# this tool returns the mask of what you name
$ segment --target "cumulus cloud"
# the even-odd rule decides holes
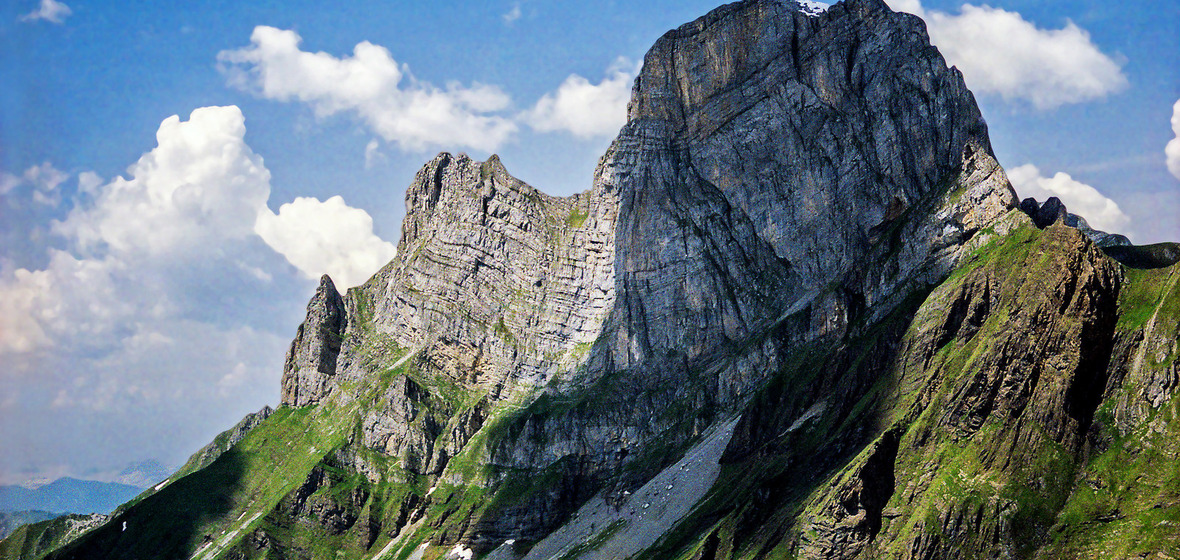
[[[157,133],[158,146],[128,168],[129,178],[119,177],[102,187],[95,204],[74,209],[64,221],[54,224],[55,232],[76,241],[81,249],[91,253],[108,251],[117,255],[158,256],[182,251],[188,254],[216,249],[217,243],[229,239],[240,239],[251,233],[256,213],[264,207],[270,191],[270,175],[263,162],[244,142],[245,126],[244,117],[238,107],[200,107],[183,123],[175,114],[162,122]]]
[[[533,128],[540,132],[566,131],[580,138],[615,135],[626,122],[626,108],[630,98],[632,83],[639,68],[621,57],[611,66],[603,80],[596,84],[579,75],[570,75],[554,93],[546,94],[521,118]]]
[[[886,0],[886,4],[892,9],[898,12],[906,12],[925,18],[925,11],[919,0]]]
[[[969,86],[978,93],[999,95],[1006,100],[1022,100],[1039,109],[1051,109],[1062,105],[1098,99],[1127,88],[1128,83],[1119,63],[1101,51],[1091,40],[1087,31],[1068,21],[1062,29],[1040,29],[1017,13],[987,6],[962,5],[959,15],[924,9],[919,0],[887,0],[892,9],[913,13],[926,21],[932,43],[938,47],[949,63],[956,66],[962,71]]]
[[[1171,119],[1171,125],[1174,136],[1174,138],[1168,142],[1165,149],[1167,166],[1172,175],[1180,180],[1180,99],[1173,106],[1173,113]]]
[[[96,173],[89,171],[84,171],[78,175],[77,183],[79,193],[86,196],[93,197],[99,194],[98,189],[104,182],[103,178]]]
[[[22,430],[0,431],[0,449],[19,449],[25,455],[0,455],[0,475],[33,465],[94,465],[103,460],[181,459],[241,415],[277,398],[284,349],[298,321],[299,300],[306,297],[309,283],[287,272],[280,254],[309,276],[329,272],[342,287],[360,282],[391,258],[394,247],[373,235],[371,216],[336,197],[328,200],[298,199],[274,213],[267,208],[271,177],[262,160],[245,142],[245,120],[237,106],[197,108],[185,122],[175,115],[160,123],[156,146],[128,167],[126,175],[107,181],[90,171],[80,174],[71,212],[52,226],[54,248],[49,248],[43,266],[21,269],[0,258],[0,403],[0,426],[19,419],[54,414],[61,422],[21,426]],[[58,190],[63,179],[52,165],[41,164],[34,171],[4,177],[5,184],[17,181],[24,188]]]
[[[1117,203],[1101,194],[1098,190],[1091,186],[1073,179],[1069,174],[1060,171],[1051,177],[1043,177],[1038,168],[1030,163],[1007,171],[1008,177],[1020,197],[1033,197],[1042,203],[1050,197],[1058,197],[1071,213],[1084,217],[1090,225],[1096,229],[1112,233],[1123,233],[1130,224],[1130,218],[1122,211]]]
[[[4,336],[0,343],[0,353],[25,352],[58,346],[69,348],[104,348],[131,334],[147,321],[169,315],[177,295],[164,290],[161,271],[168,263],[188,260],[209,260],[223,253],[227,245],[252,233],[252,226],[269,193],[269,174],[258,157],[243,143],[244,119],[237,107],[212,107],[195,110],[187,123],[174,116],[163,121],[157,134],[158,146],[128,168],[129,178],[119,177],[105,185],[93,172],[79,177],[79,188],[93,201],[78,202],[64,220],[54,223],[52,231],[67,242],[68,250],[51,249],[47,266],[40,270],[17,269],[0,277],[0,302]],[[25,174],[52,183],[61,181],[45,164],[38,173]]]
[[[41,20],[53,23],[60,24],[64,23],[65,18],[72,14],[72,10],[66,4],[53,0],[41,0],[39,7],[35,10],[20,17],[20,21],[28,22]]]
[[[391,255],[391,246],[372,234],[372,220],[365,211],[346,206],[338,197],[324,203],[302,198],[276,216],[267,208],[271,177],[262,160],[245,142],[245,118],[237,107],[204,107],[193,111],[187,122],[174,115],[162,122],[157,133],[157,146],[128,168],[128,175],[105,183],[93,172],[79,176],[80,197],[66,218],[53,224],[52,231],[67,242],[69,250],[51,249],[47,267],[40,270],[17,269],[0,275],[0,353],[19,353],[57,346],[98,348],[139,332],[154,320],[175,317],[184,306],[175,301],[190,296],[176,292],[178,286],[204,286],[235,270],[265,281],[270,274],[251,265],[251,241],[260,238],[310,276],[332,273],[343,285],[386,264],[377,257]],[[24,174],[24,180],[54,188],[64,179],[47,163]]]
[[[231,85],[267,99],[302,102],[310,105],[320,118],[343,112],[353,113],[385,140],[408,150],[420,151],[430,146],[463,146],[491,152],[516,132],[517,126],[510,119],[494,114],[510,106],[510,99],[500,88],[476,83],[468,87],[454,82],[441,89],[415,79],[406,65],[399,65],[385,48],[365,41],[356,45],[351,56],[341,58],[322,52],[308,52],[300,49],[301,37],[293,31],[258,25],[251,34],[251,46],[219,52],[218,59]]]
[[[75,347],[92,347],[102,344],[126,318],[134,314],[133,294],[119,293],[115,278],[126,273],[125,264],[115,260],[79,259],[64,251],[51,250],[48,266],[41,270],[18,269],[0,281],[0,353],[27,352],[42,348],[51,348],[63,340]]]
[[[394,257],[396,250],[394,245],[377,237],[373,232],[371,218],[364,210],[348,207],[340,196],[334,196],[324,201],[302,197],[281,206],[277,214],[266,211],[259,214],[255,229],[265,242],[281,254],[293,265],[310,278],[316,278],[326,272],[341,289],[359,285]]]
[[[54,198],[61,198],[56,197],[58,186],[70,178],[70,174],[55,168],[50,162],[46,161],[41,164],[28,168],[23,175],[23,179],[35,187],[34,200],[44,204],[55,204]]]

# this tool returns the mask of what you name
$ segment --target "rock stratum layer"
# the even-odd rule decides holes
[[[645,558],[782,558],[1139,557],[1180,547],[1180,478],[1167,465],[1180,454],[1180,427],[1173,402],[1180,310],[1175,267],[1154,253],[1118,248],[1163,267],[1132,270],[1110,259],[1076,228],[1035,222],[1024,213],[991,150],[985,124],[961,77],[930,44],[922,21],[875,0],[846,0],[819,14],[788,1],[753,0],[727,5],[660,38],[646,57],[629,105],[627,123],[599,163],[588,192],[564,198],[548,196],[511,176],[499,160],[441,154],[421,168],[406,194],[407,213],[396,258],[364,284],[341,295],[325,276],[287,355],[280,408],[231,430],[165,484],[115,512],[109,522],[49,554],[53,558]]]

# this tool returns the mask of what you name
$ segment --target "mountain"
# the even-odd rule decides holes
[[[32,523],[49,520],[58,515],[53,513],[33,510],[33,511],[0,512],[0,540],[5,538],[20,526]]]
[[[117,473],[114,481],[119,483],[142,488],[150,487],[169,477],[173,471],[156,460],[146,460],[126,467]]]
[[[61,547],[108,520],[108,516],[101,514],[71,514],[56,516],[49,514],[49,518],[44,520],[33,519],[47,512],[23,512],[23,514],[0,514],[5,517],[9,515],[19,519],[19,524],[11,529],[10,533],[0,542],[0,558],[40,558],[57,548]]]
[[[1166,249],[1122,249],[1145,258],[1126,265],[1108,255],[1075,220],[1036,221],[1022,210],[991,149],[984,121],[958,70],[948,68],[917,17],[893,12],[881,0],[846,0],[823,10],[789,1],[748,0],[724,6],[661,37],[647,55],[633,90],[626,124],[599,163],[588,191],[560,199],[513,178],[501,161],[442,153],[422,167],[409,188],[397,257],[363,285],[341,294],[325,275],[287,353],[279,408],[201,454],[159,488],[120,508],[107,522],[49,553],[46,558],[483,558],[487,559],[658,558],[1144,558],[1180,550],[1176,359],[1180,308],[1176,265],[1157,259]]]
[[[20,486],[0,486],[0,511],[10,512],[36,510],[59,513],[109,513],[117,507],[142,492],[142,488],[124,484],[85,480],[63,477],[48,484],[31,489]]]

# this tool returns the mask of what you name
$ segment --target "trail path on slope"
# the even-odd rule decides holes
[[[580,559],[620,560],[631,556],[651,546],[681,520],[686,517],[711,488],[720,473],[719,460],[730,440],[739,416],[716,426],[678,462],[658,474],[633,494],[626,496],[619,508],[608,504],[603,494],[594,497],[579,509],[568,523],[535,545],[523,560],[545,560],[561,558],[567,554]]]

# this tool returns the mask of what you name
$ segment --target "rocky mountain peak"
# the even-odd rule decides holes
[[[324,273],[316,292],[307,306],[307,314],[288,350],[282,384],[282,404],[290,406],[302,406],[318,402],[327,390],[329,381],[335,373],[337,357],[340,351],[342,334],[346,321],[343,301],[330,277]]]
[[[407,212],[396,258],[367,283],[339,300],[322,284],[291,352],[284,380],[284,404],[316,403],[342,383],[372,379],[393,355],[487,397],[489,403],[581,388],[621,375],[637,389],[653,391],[653,407],[694,394],[720,412],[738,407],[782,358],[762,346],[770,330],[788,328],[788,339],[802,341],[843,336],[856,325],[887,314],[912,291],[932,285],[947,275],[976,233],[1015,206],[1016,197],[991,152],[986,125],[960,75],[930,45],[920,19],[892,12],[878,0],[849,0],[817,14],[792,2],[749,0],[724,6],[663,36],[650,51],[632,92],[628,121],[601,161],[588,191],[568,197],[551,197],[511,176],[496,155],[483,162],[442,152],[420,169],[406,193]],[[635,417],[640,441],[669,427]],[[681,382],[707,370],[711,373],[691,387]],[[503,450],[520,458],[540,450]]]
[[[726,5],[661,37],[645,58],[623,127],[580,194],[552,197],[512,176],[496,155],[482,161],[442,152],[421,168],[406,192],[406,216],[396,258],[363,285],[340,294],[325,276],[287,355],[282,404],[206,467],[160,490],[125,512],[130,521],[172,535],[173,503],[222,491],[229,507],[190,514],[202,531],[168,542],[191,558],[258,558],[277,551],[313,557],[654,558],[914,558],[1094,556],[1080,533],[1154,554],[1174,541],[1137,538],[1180,509],[1174,498],[1142,499],[1176,483],[1158,466],[1174,459],[1180,421],[1160,412],[1180,384],[1177,371],[1178,245],[1097,247],[1095,232],[1057,200],[1020,203],[992,152],[986,124],[961,75],[932,47],[921,19],[894,12],[880,0],[850,0],[822,9],[786,0],[748,0]],[[129,558],[156,550],[107,524],[84,542]],[[281,484],[257,473],[281,470]]]
[[[929,40],[920,19],[890,11],[881,1],[837,3],[817,18],[800,12],[794,3],[763,0],[728,4],[663,36],[649,52],[636,82],[627,123],[608,155],[607,168],[623,170],[598,181],[620,192],[619,258],[615,284],[624,285],[651,274],[685,283],[665,295],[643,290],[644,323],[615,327],[616,342],[613,364],[628,364],[666,349],[686,349],[694,357],[766,328],[764,322],[825,297],[833,315],[819,322],[838,327],[851,304],[889,310],[881,304],[915,283],[931,283],[948,271],[965,241],[1016,204],[1015,194],[992,155],[986,125],[958,70],[948,68]],[[713,340],[699,340],[690,327],[652,336],[649,317],[678,317]],[[726,292],[719,302],[683,296]],[[626,313],[633,314],[638,302],[630,302]]]

